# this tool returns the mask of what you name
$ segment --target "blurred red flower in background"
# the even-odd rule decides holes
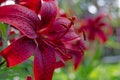
[[[86,34],[87,32],[88,39],[91,41],[95,40],[97,37],[101,43],[103,43],[107,41],[107,37],[112,33],[112,29],[108,23],[104,21],[106,16],[107,15],[100,15],[95,18],[90,18],[85,21],[80,21],[81,25],[81,26],[78,31],[80,34],[83,30]]]

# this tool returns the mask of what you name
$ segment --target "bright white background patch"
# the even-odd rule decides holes
[[[1,6],[8,5],[15,4],[15,2],[11,0],[10,0],[6,1],[6,2],[1,4]]]
[[[91,4],[88,8],[88,10],[91,14],[95,14],[97,11],[97,10],[96,6],[92,5]]]

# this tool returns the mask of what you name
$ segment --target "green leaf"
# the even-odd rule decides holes
[[[7,33],[8,25],[6,24],[0,23],[0,30],[2,34],[2,38],[6,39],[5,38],[7,37]]]

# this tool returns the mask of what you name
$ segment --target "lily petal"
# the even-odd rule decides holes
[[[51,31],[51,33],[48,34],[50,35],[51,34],[53,37],[59,40],[60,39],[62,39],[63,43],[65,41],[67,41],[80,37],[75,33],[73,24],[71,25],[70,26],[71,22],[69,19],[68,19],[64,17],[59,17],[61,18],[56,19],[54,23],[52,24],[50,28],[51,30],[49,32]],[[70,27],[72,28],[69,28]],[[49,29],[48,28],[48,30],[49,30]]]
[[[96,40],[95,39],[96,32],[94,30],[90,30],[88,34],[88,39],[92,41],[92,40]]]
[[[61,40],[64,42],[68,41],[73,40],[80,37],[80,36],[76,34],[73,27],[71,27],[69,31]]]
[[[40,50],[38,49],[36,49],[34,60],[34,74],[35,80],[42,80],[42,76],[44,73],[44,69],[43,71],[44,68],[42,56],[41,54],[42,54]]]
[[[69,50],[69,55],[70,53],[73,57],[74,61],[74,69],[76,70],[81,62],[81,61],[83,57],[82,53],[83,54],[81,51],[77,50]]]
[[[33,40],[26,37],[23,37],[15,41],[1,52],[0,55],[4,57],[7,62],[7,67],[11,67],[16,65],[19,64],[27,59],[34,53],[36,46],[36,45]]]
[[[37,34],[35,32],[35,27],[39,25],[39,21],[40,22],[38,17],[34,12],[29,9],[24,7],[25,6],[15,5],[6,5],[8,6],[4,6],[0,7],[0,12],[1,10],[0,15],[0,21],[1,21],[8,24],[12,25],[16,28],[18,29],[23,33],[30,38],[36,38],[37,36]]]
[[[61,62],[63,61],[60,61],[56,62],[55,68],[58,68],[65,67],[65,63]]]
[[[52,80],[53,73],[55,68],[55,62],[56,62],[54,49],[50,47],[50,46],[43,42],[38,44],[41,44],[39,45],[39,49],[36,51],[34,61],[34,72],[35,80]]]
[[[67,52],[65,46],[61,41],[58,41],[54,43],[58,46],[55,47],[56,51],[56,57],[57,55],[60,60],[60,62],[61,60],[64,64],[66,60],[67,61],[71,59],[72,58],[71,55],[67,54]],[[57,48],[59,49],[56,49]]]
[[[56,56],[58,56],[59,60],[63,62],[64,64],[65,62],[66,61],[67,61],[73,58],[72,57],[72,56],[68,54],[61,54],[60,52],[56,52]]]
[[[41,22],[42,28],[47,27],[47,26],[52,24],[54,21],[56,17],[57,13],[57,6],[55,2],[56,1],[51,1],[47,2],[44,2],[42,5],[40,13],[41,15]]]
[[[84,42],[82,41],[84,40],[78,39],[75,40],[63,43],[67,46],[66,47],[68,50],[69,56],[70,54],[73,58],[74,62],[74,69],[77,69],[81,61],[82,57],[84,54],[84,52],[87,48]]]
[[[102,22],[100,21],[106,16],[104,15],[100,15],[98,16],[94,19],[95,24],[96,23]]]
[[[69,32],[66,32],[68,28],[70,23],[71,23],[70,20],[64,17],[59,17],[61,18],[57,18],[53,24],[45,30],[44,31],[43,33],[46,34],[46,37],[47,35],[50,40],[55,40],[53,41],[63,39],[61,40],[65,42],[66,41],[70,41],[71,40],[79,37],[75,32],[73,27],[75,26],[73,26],[67,31]]]
[[[43,31],[45,32],[41,32],[47,35],[50,40],[54,40],[59,38],[67,29],[63,26],[61,25],[64,24],[66,25],[66,20],[63,19],[63,18],[60,18],[56,19],[54,23],[49,27],[45,30]]]
[[[41,7],[41,2],[42,4],[41,0],[17,0],[17,3],[21,5],[25,6],[30,9],[34,11],[38,14],[39,11]]]
[[[96,35],[101,43],[103,43],[107,41],[107,37],[103,31],[99,29],[96,34]]]

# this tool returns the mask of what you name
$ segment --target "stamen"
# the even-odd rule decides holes
[[[35,54],[38,48],[38,43],[35,38],[34,41],[36,45],[36,47],[34,52]]]
[[[86,39],[86,34],[84,30],[82,31],[83,33],[83,37],[85,41]]]
[[[87,40],[86,35],[84,28],[81,29],[77,31],[79,32],[77,33],[81,34],[82,32],[83,36],[83,39],[86,40]]]
[[[64,24],[60,24],[67,29],[69,28]]]
[[[67,55],[65,53],[67,52],[65,51],[64,51],[57,45],[51,42],[46,40],[48,44],[50,44],[51,45],[63,55]]]
[[[41,29],[38,31],[36,31],[40,34],[43,34],[47,32],[48,28],[48,27]]]
[[[34,39],[36,46],[37,47],[38,47],[38,43],[37,43],[36,39]]]
[[[54,48],[57,50],[63,55],[65,55],[66,52],[62,51],[61,49],[57,47],[58,48]]]
[[[67,18],[72,22],[76,20],[76,16],[71,17],[73,18]]]

